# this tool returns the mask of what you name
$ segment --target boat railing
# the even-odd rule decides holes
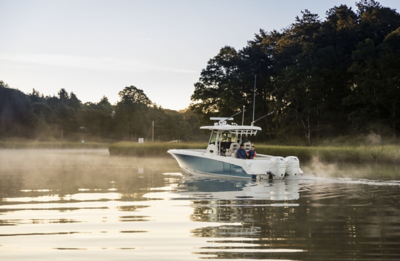
[[[263,160],[268,158],[272,158],[276,156],[267,155],[263,154],[256,154],[256,158],[255,156],[254,160]]]

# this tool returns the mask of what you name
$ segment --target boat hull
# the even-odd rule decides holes
[[[169,150],[168,152],[175,158],[184,172],[195,175],[197,174],[222,176],[238,178],[252,178],[257,177],[261,179],[283,179],[285,176],[286,166],[286,162],[284,158],[280,157],[266,156],[261,159],[241,159],[210,154],[205,151],[185,150]]]

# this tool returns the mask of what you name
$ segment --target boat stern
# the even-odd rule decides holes
[[[248,174],[253,175],[259,176],[262,180],[263,178],[268,179],[285,179],[286,162],[284,158],[283,157],[279,157],[269,156],[269,157],[264,159],[250,160],[246,160],[246,164],[248,167]]]

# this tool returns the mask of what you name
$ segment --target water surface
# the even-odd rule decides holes
[[[124,157],[110,157],[106,150],[0,150],[0,260],[102,260],[178,260],[211,259],[348,260],[400,260],[400,187],[398,167],[388,166],[325,165],[315,161],[302,167],[307,174],[296,180],[254,182],[250,180],[213,179],[208,177],[183,176],[174,159],[147,159]]]

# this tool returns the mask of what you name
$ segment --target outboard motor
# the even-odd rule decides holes
[[[300,165],[299,160],[297,157],[293,156],[289,156],[285,158],[286,166],[286,168],[285,175],[289,177],[296,177],[302,173],[302,172],[300,169]]]
[[[286,162],[284,158],[282,157],[272,157],[270,165],[270,173],[268,173],[271,177],[272,175],[272,179],[284,179],[285,177],[286,166]]]

